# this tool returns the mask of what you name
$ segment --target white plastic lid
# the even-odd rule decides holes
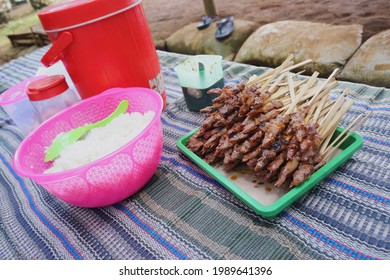
[[[27,85],[31,82],[42,78],[47,76],[35,76],[37,77],[32,77],[21,82],[13,86],[7,90],[0,94],[0,105],[6,105],[18,102],[27,98],[28,98],[26,90],[27,90]]]

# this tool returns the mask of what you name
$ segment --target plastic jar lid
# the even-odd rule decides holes
[[[56,75],[52,76],[49,76],[32,82],[28,84],[27,89],[27,94],[28,98],[32,101],[39,101],[48,99],[58,95],[66,91],[69,87],[63,75]]]
[[[76,1],[72,1],[50,6],[43,9],[38,15],[45,32],[51,32],[64,30],[77,27],[80,25],[85,24],[105,18],[131,8],[141,3],[141,0],[93,0],[95,1],[87,0],[80,0]]]
[[[6,105],[14,103],[16,103],[27,98],[26,89],[26,87],[29,83],[43,78],[47,76],[44,75],[43,76],[39,76],[30,78],[23,81],[13,86],[7,90],[0,94],[0,105]]]

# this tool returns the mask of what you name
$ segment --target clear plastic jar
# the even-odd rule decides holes
[[[25,137],[37,127],[42,121],[38,113],[29,100],[27,96],[26,90],[27,84],[47,76],[40,76],[38,77],[33,77],[23,81],[13,86],[1,94],[0,95],[0,105],[19,128]]]
[[[42,120],[43,121],[49,118],[57,113],[74,104],[79,101],[80,101],[80,97],[69,87],[64,76],[62,75],[56,75],[52,76],[49,76],[36,81],[32,82],[28,85],[27,92],[28,97],[31,103],[38,112]]]

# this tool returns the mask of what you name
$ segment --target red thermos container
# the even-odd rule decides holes
[[[78,0],[50,6],[41,11],[38,15],[44,29],[53,44],[40,61],[47,67],[61,59],[82,99],[96,95],[110,88],[117,87],[128,87],[137,86],[150,88],[160,93],[165,103],[166,97],[159,63],[154,44],[140,0]]]

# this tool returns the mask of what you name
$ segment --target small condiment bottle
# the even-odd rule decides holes
[[[74,104],[79,101],[80,101],[80,97],[69,87],[64,76],[62,75],[52,75],[54,76],[49,76],[30,83],[27,88],[27,95],[30,101],[40,115],[42,120],[43,121],[49,118],[55,114],[63,110],[69,106]]]
[[[38,113],[29,100],[27,94],[27,85],[32,82],[47,76],[38,76],[29,78],[13,86],[7,90],[0,94],[0,105],[13,121],[19,128],[25,138],[30,133],[37,127],[39,126],[42,121]]]

